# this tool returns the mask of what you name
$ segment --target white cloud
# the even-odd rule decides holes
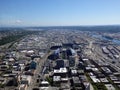
[[[17,24],[21,24],[23,22],[20,20],[16,20],[15,23]]]

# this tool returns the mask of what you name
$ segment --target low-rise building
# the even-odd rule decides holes
[[[105,84],[106,88],[109,90],[115,90],[114,86],[111,84]]]
[[[109,84],[110,82],[106,79],[108,78],[100,78],[100,80],[102,83]]]
[[[54,76],[61,76],[62,78],[66,77],[68,72],[67,68],[62,68],[58,69],[54,69],[53,74],[54,72]]]
[[[97,76],[90,76],[90,77],[94,83],[99,83],[101,81],[97,78],[95,77]]]

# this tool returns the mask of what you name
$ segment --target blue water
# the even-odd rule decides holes
[[[113,42],[120,45],[120,40],[113,39],[112,42]]]
[[[102,40],[105,40],[110,41],[116,44],[120,45],[120,40],[114,39],[110,39],[105,37],[101,35],[97,35],[93,34],[95,35],[92,34],[92,37],[98,38]]]

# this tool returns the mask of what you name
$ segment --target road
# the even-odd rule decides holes
[[[44,64],[45,61],[47,60],[47,58],[52,52],[47,53],[41,59],[39,59],[37,66],[34,76],[32,77],[32,81],[28,88],[27,88],[27,90],[32,90],[34,87],[38,87],[38,84],[36,82],[37,81],[38,75],[42,76],[42,75],[40,75],[40,72],[42,71],[42,68],[43,68]],[[42,78],[42,77],[41,78]]]

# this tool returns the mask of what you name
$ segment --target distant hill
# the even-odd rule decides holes
[[[57,26],[43,27],[28,27],[32,29],[37,29],[48,30],[57,29],[55,30],[60,29],[76,30],[87,31],[93,31],[106,32],[120,32],[120,26],[118,25],[119,26],[115,25],[117,26],[111,25],[106,26],[108,25],[104,26]]]
[[[17,27],[19,28],[15,27],[17,28],[11,27],[10,28],[8,27],[0,28],[0,32],[2,29],[2,31],[5,30],[3,31],[10,30],[50,30],[57,29],[55,30],[60,29],[74,30],[88,31],[92,31],[105,32],[120,32],[120,25],[106,25],[104,26],[51,26],[37,27]]]

